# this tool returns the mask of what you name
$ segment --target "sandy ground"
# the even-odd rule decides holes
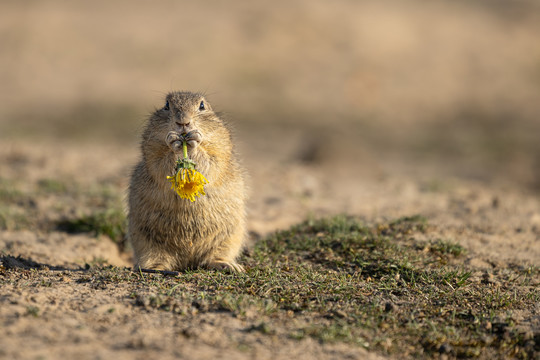
[[[370,223],[407,215],[422,214],[428,218],[430,226],[425,236],[458,242],[467,249],[465,264],[477,269],[501,269],[513,264],[540,265],[540,202],[537,195],[502,186],[493,186],[452,178],[435,184],[428,181],[396,174],[380,166],[375,170],[370,166],[337,167],[335,162],[307,164],[293,160],[296,154],[283,147],[280,154],[264,155],[266,149],[261,148],[247,153],[245,163],[251,175],[251,194],[249,220],[250,244],[271,231],[289,226],[308,217],[345,213],[361,217]],[[84,281],[85,272],[67,271],[43,271],[37,276],[28,275],[28,287],[4,285],[0,291],[1,306],[0,317],[5,332],[0,341],[0,356],[7,359],[58,358],[102,359],[113,358],[232,358],[247,359],[284,358],[344,358],[359,359],[380,357],[356,346],[341,344],[322,344],[309,339],[298,342],[281,336],[260,336],[246,331],[246,321],[224,313],[209,313],[180,317],[154,309],[149,312],[136,306],[130,296],[134,289],[125,285],[98,287],[73,285]],[[101,146],[92,148],[73,145],[41,144],[38,156],[34,146],[12,143],[0,149],[1,159],[24,158],[25,163],[15,167],[3,160],[1,170],[5,178],[24,179],[27,186],[42,178],[63,178],[87,184],[111,181],[120,189],[126,186],[126,172],[137,157],[137,148]],[[129,253],[120,253],[116,245],[105,236],[77,235],[57,231],[29,230],[0,232],[0,248],[6,254],[31,259],[54,269],[77,269],[97,259],[118,266],[130,266]],[[36,197],[37,207],[43,209],[49,219],[53,219],[51,200]],[[40,317],[28,316],[28,308],[39,307]],[[39,281],[52,283],[49,287],[38,286]],[[104,163],[103,159],[112,153],[116,155]],[[255,143],[243,145],[256,149]]]
[[[250,176],[249,247],[261,237],[310,217],[347,213],[370,223],[417,214],[425,216],[430,224],[425,237],[454,241],[466,247],[465,264],[476,269],[502,269],[515,264],[540,266],[540,121],[540,88],[539,7],[536,1],[499,2],[401,1],[336,1],[330,8],[324,0],[274,1],[271,6],[235,1],[186,2],[163,0],[158,3],[96,1],[91,3],[52,0],[37,2],[4,2],[0,3],[0,178],[0,215],[8,214],[9,221],[0,232],[0,254],[24,257],[22,262],[8,265],[21,269],[31,259],[52,269],[22,272],[28,281],[16,286],[8,281],[0,289],[0,359],[58,359],[236,358],[241,359],[338,358],[359,359],[380,357],[363,349],[343,344],[323,345],[312,340],[295,341],[278,335],[262,337],[246,331],[246,321],[222,313],[207,313],[185,317],[135,306],[130,294],[145,289],[123,286],[93,287],[77,269],[87,263],[131,266],[130,253],[121,252],[108,237],[67,233],[54,226],[59,220],[87,214],[91,204],[104,201],[103,188],[118,195],[126,190],[129,173],[138,156],[137,137],[147,113],[162,105],[163,94],[172,88],[207,92],[214,108],[225,111],[236,127],[236,142]],[[49,193],[38,192],[39,182],[52,180],[69,186]],[[79,189],[71,193],[69,183]]]
[[[477,256],[487,261],[539,262],[540,256],[540,206],[538,195],[534,192],[514,187],[507,183],[486,184],[482,182],[449,177],[441,178],[433,177],[434,169],[413,164],[417,177],[395,171],[391,159],[387,163],[374,155],[366,155],[355,162],[351,159],[322,160],[315,163],[307,163],[299,159],[297,146],[282,146],[269,152],[268,148],[279,140],[262,134],[250,134],[249,140],[239,141],[249,178],[250,196],[248,226],[254,238],[288,227],[309,217],[317,217],[344,213],[360,217],[371,223],[407,215],[421,214],[427,217],[441,238],[460,242]],[[110,182],[125,192],[131,168],[139,156],[138,145],[117,147],[107,144],[100,145],[48,144],[39,145],[39,155],[36,155],[35,144],[30,147],[18,141],[0,147],[3,159],[24,158],[26,163],[14,166],[8,161],[3,162],[2,170],[3,178],[22,182],[30,186],[41,179],[54,179],[72,181],[87,186],[96,183]],[[62,233],[40,234],[27,230],[20,232],[6,231],[1,234],[7,243],[20,239],[17,248],[25,243],[44,242],[43,238],[51,238],[49,245],[61,242],[70,247],[68,253],[73,255],[84,252],[86,261],[102,255],[114,264],[122,264],[120,260],[108,254],[112,248],[95,239],[81,235],[70,235],[70,242],[66,242],[66,235]],[[35,260],[50,262],[47,244],[28,250]],[[55,249],[57,261],[50,265],[65,265],[70,257]],[[48,211],[54,201],[38,198],[38,206]],[[87,243],[89,251],[76,248],[80,242]],[[116,154],[114,159],[106,156],[112,153]],[[293,136],[290,143],[295,143]]]

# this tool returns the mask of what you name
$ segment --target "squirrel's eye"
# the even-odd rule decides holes
[[[205,110],[205,106],[204,101],[201,101],[200,104],[199,108],[200,112],[201,110]]]
[[[169,110],[169,103],[167,100],[163,109],[165,110]]]

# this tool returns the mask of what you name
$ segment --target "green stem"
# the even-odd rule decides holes
[[[188,159],[187,148],[187,142],[185,141],[183,141],[183,153],[184,159]]]

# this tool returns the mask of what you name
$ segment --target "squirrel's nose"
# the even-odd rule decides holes
[[[175,123],[180,127],[189,127],[191,123],[191,118],[188,116],[179,116],[175,119]]]
[[[183,126],[189,126],[191,122],[191,118],[190,116],[186,116],[186,114],[180,114],[182,113],[175,115],[175,122],[178,126],[182,127]]]

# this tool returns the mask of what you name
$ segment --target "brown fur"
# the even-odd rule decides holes
[[[200,267],[226,269],[242,272],[242,267],[235,262],[242,248],[245,237],[245,210],[246,192],[242,170],[234,154],[230,132],[224,123],[212,110],[203,95],[186,92],[174,92],[167,95],[169,110],[163,109],[156,110],[150,117],[142,136],[142,159],[134,169],[129,190],[129,226],[128,235],[135,253],[135,266],[147,269],[166,270],[181,270]],[[181,155],[181,148],[170,139],[170,134],[180,134],[197,129],[200,136],[189,142],[188,155],[197,165],[197,170],[203,174],[209,182],[205,187],[206,195],[200,197],[194,202],[181,198],[175,193],[166,177],[173,175],[177,158]],[[205,106],[204,110],[199,109],[202,100]]]

